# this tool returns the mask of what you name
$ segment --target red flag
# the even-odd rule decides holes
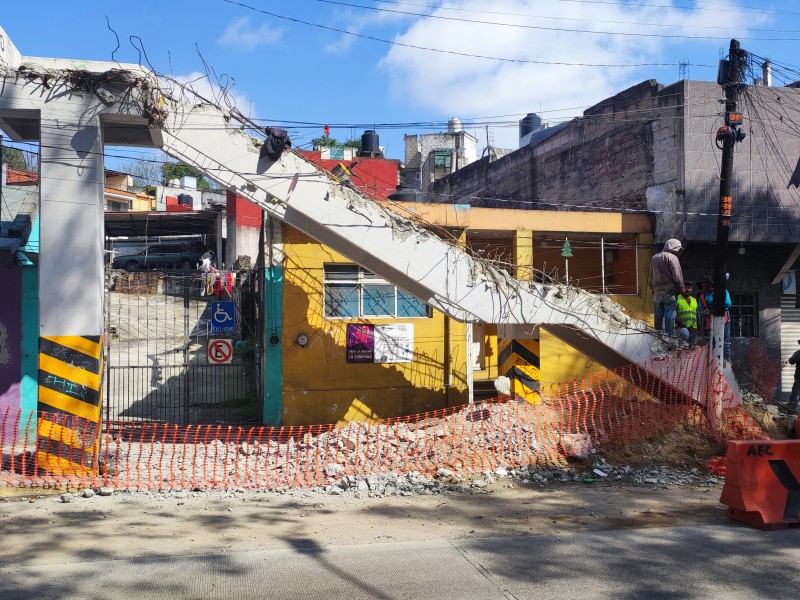
[[[330,132],[330,128],[329,125],[326,124],[323,129],[325,137],[329,136]]]

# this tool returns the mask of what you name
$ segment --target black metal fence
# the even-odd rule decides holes
[[[107,299],[107,328],[108,336],[106,384],[106,419],[126,421],[153,421],[186,424],[224,423],[229,424],[259,423],[261,419],[260,349],[258,343],[256,272],[233,273],[217,271],[211,274],[177,274],[161,272],[116,273],[111,279]],[[235,315],[225,316],[224,328],[212,313],[212,307],[218,311],[234,306]]]

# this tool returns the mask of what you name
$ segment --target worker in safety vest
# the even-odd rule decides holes
[[[699,284],[702,290],[698,297],[699,310],[702,316],[704,323],[705,336],[710,336],[711,328],[711,319],[713,310],[714,298],[714,286],[712,278],[707,275],[700,280]],[[725,293],[724,333],[723,350],[723,359],[730,360],[731,356],[730,333],[731,335],[730,314],[730,308],[733,306],[729,294],[726,288]]]
[[[678,335],[692,344],[696,341],[698,325],[698,305],[697,301],[692,295],[693,286],[690,282],[686,282],[683,289],[677,299],[676,326],[675,330]]]

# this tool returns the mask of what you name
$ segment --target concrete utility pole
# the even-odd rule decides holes
[[[723,366],[723,356],[727,261],[727,253],[732,205],[733,161],[735,144],[744,139],[745,133],[739,128],[742,123],[742,114],[736,111],[739,92],[742,85],[746,53],[741,49],[738,40],[731,40],[729,58],[720,62],[718,83],[723,86],[725,94],[725,124],[717,133],[716,138],[717,146],[722,149],[718,223],[716,240],[717,248],[714,272],[714,301],[712,309],[711,345],[713,354],[719,365]]]

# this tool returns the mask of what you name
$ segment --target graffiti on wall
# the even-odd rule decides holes
[[[14,413],[20,409],[21,369],[20,359],[21,339],[21,271],[17,269],[0,269],[0,278],[4,283],[5,288],[2,301],[0,301],[0,416],[8,409]]]

